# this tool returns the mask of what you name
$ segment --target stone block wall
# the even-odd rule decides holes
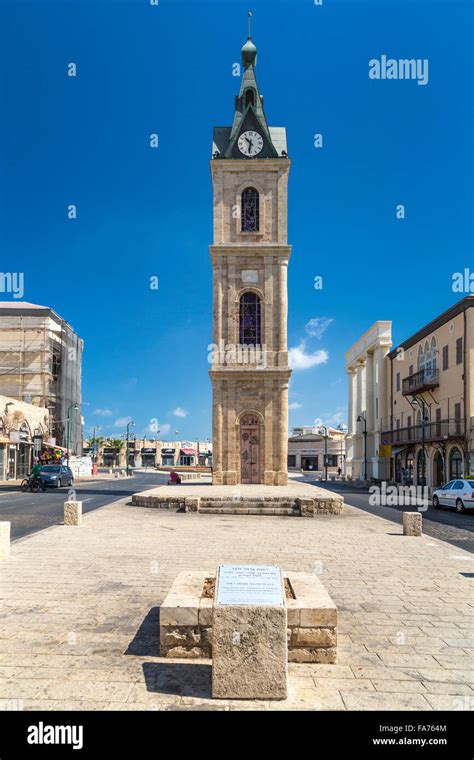
[[[331,664],[337,661],[337,609],[317,575],[283,571],[283,576],[294,597],[286,599],[288,622],[287,632],[288,650],[288,662],[309,662]],[[216,571],[179,573],[160,609],[160,656],[174,658],[202,658],[207,659],[212,657],[212,621],[213,599],[202,596],[206,579],[215,579]]]

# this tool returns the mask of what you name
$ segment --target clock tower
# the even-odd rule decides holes
[[[287,268],[291,249],[287,242],[287,190],[290,162],[287,152],[285,128],[268,126],[263,99],[258,87],[255,72],[258,53],[250,35],[242,50],[243,75],[239,94],[236,98],[232,127],[215,127],[211,168],[214,204],[214,241],[210,248],[213,271],[213,341],[210,374],[213,392],[213,483],[217,485],[258,484],[287,485],[288,411],[288,385],[291,372],[288,366],[287,337]]]

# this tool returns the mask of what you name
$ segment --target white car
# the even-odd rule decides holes
[[[474,479],[458,479],[450,481],[442,487],[434,491],[432,501],[435,508],[442,506],[455,507],[458,512],[464,512],[466,508],[474,508]]]

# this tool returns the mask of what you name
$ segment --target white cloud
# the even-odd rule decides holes
[[[188,413],[187,410],[184,409],[180,407],[176,407],[173,411],[173,415],[177,417],[182,418],[186,417]]]
[[[104,408],[97,408],[91,413],[94,415],[102,417],[108,417],[112,416],[112,412],[110,409]]]
[[[306,332],[309,336],[314,337],[321,339],[323,335],[328,327],[334,320],[333,318],[323,317],[317,317],[309,320],[305,327]]]
[[[114,425],[116,427],[124,427],[128,426],[126,425],[133,419],[129,416],[125,417],[121,417],[115,420]]]
[[[303,407],[303,404],[302,404],[298,402],[293,402],[289,404],[288,409],[290,410],[294,410],[299,409]]]
[[[301,370],[308,369],[314,366],[327,363],[329,358],[328,352],[324,350],[319,350],[311,353],[306,351],[306,344],[303,339],[298,346],[290,349],[288,355],[290,368],[297,370]]]
[[[336,412],[327,418],[327,423],[335,427],[341,426],[343,428],[347,427],[346,421],[347,419],[347,410],[342,410]]]
[[[313,424],[316,426],[324,425],[333,427],[337,427],[340,425],[345,428],[345,420],[347,416],[347,411],[343,409],[338,411],[331,414],[326,413],[324,417],[324,421],[319,417],[314,420]]]
[[[156,436],[160,435],[167,435],[170,431],[171,425],[167,423],[165,424],[161,424],[156,420],[151,420],[146,428],[146,432],[152,433]]]

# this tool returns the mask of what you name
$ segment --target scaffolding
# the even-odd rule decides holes
[[[76,335],[70,325],[49,309],[40,309],[36,307],[26,307],[20,315],[5,307],[0,309],[0,394],[47,408],[50,414],[50,432],[60,446],[67,446],[67,418],[69,409],[70,421],[70,449],[72,453],[82,454],[81,395],[83,341]]]

